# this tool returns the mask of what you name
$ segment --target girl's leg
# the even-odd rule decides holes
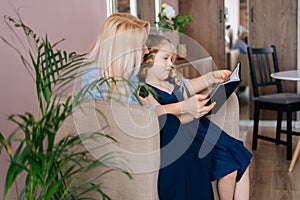
[[[236,171],[232,173],[225,176],[218,180],[217,185],[218,183],[217,189],[218,187],[218,193],[220,200],[233,200],[231,199],[238,200],[249,200],[250,198],[250,188],[249,171],[249,167],[248,167],[241,178],[237,183],[235,182],[236,178]]]
[[[235,200],[249,200],[250,198],[250,188],[249,171],[249,167],[248,167],[239,181],[239,182],[236,183],[236,187],[234,197]]]
[[[233,200],[235,191],[236,183],[236,179],[237,171],[235,171],[221,178],[217,181],[217,186],[219,198],[221,200]]]

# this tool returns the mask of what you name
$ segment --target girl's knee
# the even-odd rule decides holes
[[[231,173],[226,175],[227,176],[225,176],[220,179],[226,180],[231,179],[229,180],[234,180],[235,181],[237,175],[237,171],[235,171]]]
[[[249,177],[249,165],[243,174],[242,178],[247,177]]]

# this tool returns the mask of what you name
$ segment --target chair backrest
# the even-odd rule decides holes
[[[260,88],[270,86],[276,86],[278,94],[279,93],[283,92],[282,91],[281,81],[277,79],[273,79],[270,75],[271,73],[278,72],[279,70],[278,61],[276,52],[276,48],[273,44],[271,47],[267,48],[255,48],[249,47],[247,48],[249,63],[251,77],[251,81],[253,90],[254,97],[258,97],[260,94]]]

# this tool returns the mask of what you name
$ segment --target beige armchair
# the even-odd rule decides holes
[[[86,132],[91,132],[100,130],[117,140],[117,143],[106,140],[102,137],[97,140],[85,142],[85,146],[90,149],[92,158],[96,159],[108,152],[119,152],[118,156],[114,160],[121,168],[126,169],[131,172],[132,180],[120,172],[111,172],[102,177],[103,183],[103,189],[112,199],[119,200],[158,200],[157,181],[160,162],[160,152],[159,129],[158,119],[153,110],[139,105],[127,105],[112,101],[87,101],[82,105],[83,109],[75,111],[74,115],[66,120],[59,132],[57,139],[67,134],[78,134]],[[211,120],[233,137],[239,138],[239,104],[237,96],[233,94],[216,114],[208,116]],[[212,67],[212,58],[197,61],[186,65],[180,65],[183,71],[192,64],[199,73],[207,73]],[[84,178],[90,178],[102,172],[103,168],[86,175]],[[91,148],[100,143],[107,144],[98,151]],[[101,199],[97,194],[91,193],[91,197]],[[102,112],[96,112],[97,109]]]
[[[120,152],[119,157],[116,157],[115,162],[119,162],[119,166],[130,171],[133,179],[130,179],[125,175],[119,172],[111,172],[106,174],[103,178],[103,189],[112,199],[133,200],[153,200],[158,199],[157,188],[157,181],[160,157],[159,152],[159,127],[157,118],[152,110],[138,105],[126,105],[115,102],[105,101],[88,101],[83,106],[84,110],[77,110],[72,117],[68,118],[58,133],[58,139],[66,134],[76,134],[84,132],[93,131],[101,129],[105,133],[116,139],[118,143],[110,142],[104,149],[102,147],[99,152],[91,150],[91,155],[95,159],[107,152]],[[238,99],[234,93],[217,114],[208,117],[234,137],[238,137],[239,131],[239,112]],[[84,178],[90,178],[100,173],[104,169],[100,169],[89,174],[86,174]],[[91,148],[100,141],[90,141],[85,144],[87,148]],[[97,199],[102,199],[94,193],[89,194]],[[94,112],[98,108],[101,112]]]

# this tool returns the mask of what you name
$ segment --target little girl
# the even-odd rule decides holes
[[[151,94],[144,98],[140,98],[143,104],[154,106],[159,117],[161,128],[160,136],[161,144],[161,168],[159,172],[158,186],[159,196],[160,200],[179,200],[214,199],[211,185],[211,181],[219,180],[218,190],[220,199],[249,199],[249,186],[248,167],[252,156],[250,152],[244,147],[242,142],[231,137],[208,119],[204,116],[214,107],[214,103],[208,106],[204,106],[207,101],[207,95],[202,95],[196,94],[205,89],[211,84],[222,82],[229,76],[231,72],[227,70],[214,71],[199,77],[190,80],[186,79],[179,75],[174,68],[173,63],[175,59],[175,49],[171,42],[165,37],[158,35],[149,35],[147,43],[149,54],[144,55],[144,62],[140,71],[139,78],[147,84],[158,94],[159,98],[154,98]],[[178,107],[178,102],[182,102],[194,95],[194,105],[192,100],[190,106],[196,105],[193,113],[187,113],[183,107],[181,110],[175,109],[171,109],[172,105]],[[239,181],[244,185],[238,187]],[[164,106],[169,105],[167,109]]]

